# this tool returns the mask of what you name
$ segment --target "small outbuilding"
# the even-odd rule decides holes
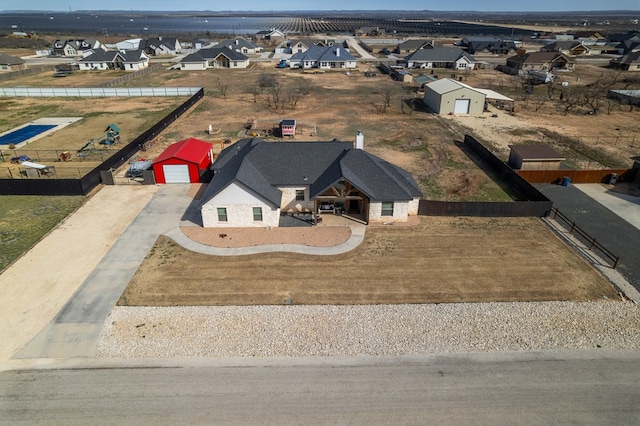
[[[172,144],[163,151],[153,162],[153,167],[156,183],[193,183],[206,182],[210,181],[211,177],[210,167],[213,160],[213,156],[212,144],[194,138],[190,138]]]
[[[294,119],[282,119],[279,124],[281,135],[282,137],[289,136],[295,136],[296,130],[296,120]]]
[[[565,159],[563,156],[550,146],[542,144],[528,144],[526,145],[509,145],[511,149],[508,164],[511,168],[521,170],[556,170],[560,169],[561,164]]]
[[[445,78],[429,83],[424,86],[424,102],[426,106],[435,112],[440,115],[456,114],[481,115],[485,107],[486,95],[481,91],[461,82],[449,78]]]

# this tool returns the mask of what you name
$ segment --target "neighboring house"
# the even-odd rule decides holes
[[[640,52],[636,52],[634,53],[630,53],[617,58],[612,59],[609,63],[609,67],[611,68],[629,71],[640,71]]]
[[[575,63],[574,61],[564,54],[559,52],[528,52],[530,53],[521,54],[511,57],[506,60],[506,65],[516,70],[525,72],[530,70],[543,71],[550,71],[556,69],[569,70],[573,70]]]
[[[337,40],[325,39],[288,39],[290,40],[285,40],[276,48],[276,52],[279,53],[293,54],[306,52],[308,49],[315,45],[316,46],[324,47],[336,45],[340,45],[344,47],[348,47],[345,41],[341,42]]]
[[[212,144],[207,142],[192,138],[189,138],[169,145],[152,163],[156,183],[191,183],[208,182],[210,179],[210,166],[212,165],[213,155]]]
[[[603,34],[597,31],[578,31],[573,34],[573,38],[576,40],[584,41],[588,42],[589,41],[593,42],[603,40],[607,39],[606,38]]]
[[[561,168],[561,163],[566,159],[563,156],[550,146],[542,144],[524,144],[522,145],[509,145],[510,149],[508,164],[511,168],[519,170],[557,170]]]
[[[340,213],[368,223],[374,221],[407,221],[409,215],[416,215],[421,194],[419,187],[408,172],[361,149],[356,149],[351,142],[268,142],[254,138],[241,140],[222,151],[213,165],[214,175],[201,199],[200,208],[204,227],[278,227],[281,214],[298,212],[323,213]]]
[[[386,30],[378,27],[369,26],[367,27],[362,27],[358,29],[354,32],[354,35],[358,37],[376,37],[386,35]]]
[[[481,91],[458,81],[448,78],[447,78],[428,83],[424,87],[424,96],[423,100],[426,106],[439,115],[460,114],[481,115],[484,111],[486,99],[486,95]]]
[[[21,70],[26,69],[25,61],[19,57],[15,57],[1,53],[0,54],[0,72],[8,72],[17,71]]]
[[[295,53],[289,60],[289,66],[292,68],[302,68],[306,69],[313,68],[326,69],[349,68],[356,68],[356,60],[345,47],[335,45],[323,47],[315,45],[304,52],[300,53]]]
[[[181,53],[182,48],[178,39],[173,37],[166,37],[158,36],[160,37],[141,40],[138,48],[144,50],[147,54],[152,56],[171,55],[175,55]]]
[[[136,71],[149,67],[149,57],[143,50],[123,51],[106,51],[98,49],[97,51],[86,52],[85,55],[78,63],[80,70],[113,70]]]
[[[623,41],[616,45],[616,49],[619,54],[623,55],[640,51],[640,36],[637,35]]]
[[[545,52],[559,52],[571,56],[581,56],[590,54],[590,48],[585,45],[580,41],[575,41],[558,41],[547,44],[540,49],[540,51]]]
[[[465,37],[462,41],[456,44],[458,46],[464,49],[471,54],[483,53],[486,54],[515,54],[517,49],[515,44],[513,41],[503,40],[491,37]]]
[[[241,53],[245,55],[262,53],[263,48],[252,43],[242,38],[231,39],[222,41],[215,46],[220,47],[225,47],[233,51]]]
[[[241,53],[229,49],[225,47],[215,47],[202,49],[183,58],[179,64],[181,70],[202,70],[212,68],[246,68],[249,64],[249,58]]]
[[[270,40],[276,42],[278,42],[285,38],[286,36],[284,32],[280,30],[273,28],[269,30],[263,30],[256,33],[257,34],[255,35],[264,40]]]
[[[476,61],[473,56],[459,48],[455,47],[445,47],[439,46],[437,47],[420,49],[405,57],[407,68],[420,68],[424,69],[439,68],[449,68],[457,70],[475,69]]]
[[[433,41],[427,40],[411,39],[397,45],[393,52],[397,54],[408,54],[416,51],[420,49],[430,48],[434,47]]]
[[[83,39],[75,40],[58,40],[54,41],[51,54],[61,56],[79,56],[86,52],[91,50],[104,49],[98,40],[88,39]]]

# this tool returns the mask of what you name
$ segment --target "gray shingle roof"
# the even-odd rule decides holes
[[[125,63],[136,63],[141,61],[144,52],[141,50],[117,51],[105,51],[101,49],[97,49],[87,56],[81,59],[80,62],[113,62],[119,59]]]
[[[216,59],[218,56],[222,55],[233,61],[244,61],[248,59],[248,57],[241,53],[224,47],[216,47],[212,48],[207,48],[198,50],[198,51],[188,55],[179,62],[184,63],[203,62],[203,61]]]
[[[0,64],[7,65],[18,65],[23,64],[26,62],[24,60],[18,57],[15,57],[1,53],[0,54]]]
[[[309,186],[312,199],[341,179],[345,179],[358,188],[373,200],[410,200],[422,195],[417,184],[408,172],[363,150],[354,149],[352,143],[336,141],[328,142],[265,142],[260,139],[255,138],[242,140],[222,151],[212,166],[215,174],[202,199],[203,205],[234,181],[251,191],[279,208],[282,194],[278,186]]]
[[[472,55],[468,54],[461,49],[456,47],[448,47],[436,46],[438,47],[420,49],[405,57],[406,61],[418,62],[423,61],[446,62],[454,62],[462,57],[466,57],[471,61],[475,61],[475,59]]]
[[[297,53],[291,56],[290,61],[300,61],[329,62],[340,62],[355,61],[355,59],[348,50],[341,46],[335,46],[337,45],[323,47],[316,45],[314,45],[304,52]]]

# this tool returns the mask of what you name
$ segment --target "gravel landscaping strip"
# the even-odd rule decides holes
[[[139,357],[203,357],[346,356],[369,355],[393,356],[478,351],[512,351],[546,349],[640,349],[640,309],[633,302],[605,300],[596,302],[538,302],[416,305],[278,306],[141,307],[116,307],[105,322],[98,347],[98,357],[134,358]]]

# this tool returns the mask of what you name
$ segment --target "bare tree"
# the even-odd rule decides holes
[[[563,106],[564,110],[564,115],[566,115],[571,111],[575,109],[580,106],[581,102],[581,98],[578,92],[572,88],[568,87],[564,87],[560,95],[560,101]]]
[[[395,94],[396,90],[394,86],[389,85],[384,87],[380,89],[380,94],[383,98],[385,106],[385,109],[391,105],[391,101]]]
[[[219,77],[217,80],[217,87],[221,95],[226,99],[227,97],[228,92],[229,88],[229,84],[221,81]]]

